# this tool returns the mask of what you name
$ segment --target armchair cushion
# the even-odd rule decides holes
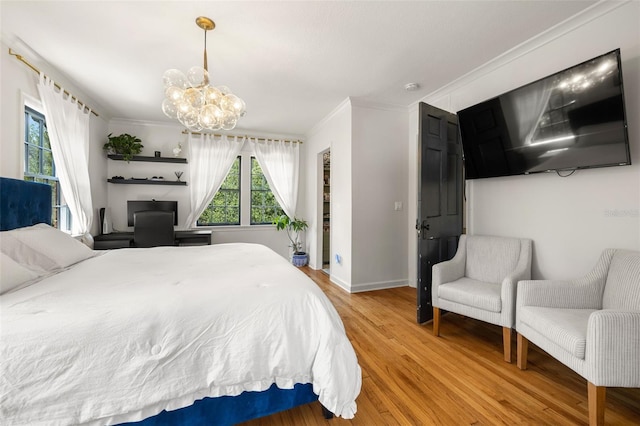
[[[465,276],[480,281],[494,283],[501,283],[505,277],[512,273],[517,267],[521,252],[521,242],[519,239],[488,236],[469,236],[467,240],[466,255],[467,253]]]
[[[537,330],[545,330],[545,334],[548,340],[563,349],[576,358],[585,359],[587,331],[587,325],[590,315],[597,310],[591,309],[564,309],[526,306],[520,308],[518,313],[519,321],[527,326]]]
[[[499,284],[479,281],[465,277],[449,283],[441,284],[438,288],[438,294],[439,298],[464,305],[473,307],[493,312],[501,312],[502,307],[501,294],[501,285]]]

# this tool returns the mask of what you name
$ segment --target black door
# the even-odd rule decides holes
[[[419,155],[421,160],[419,164],[418,215],[416,226],[418,233],[417,322],[421,323],[431,320],[433,316],[431,290],[432,268],[433,264],[452,258],[455,254],[459,237],[462,232],[463,212],[463,192],[462,148],[456,115],[423,103],[419,103]]]

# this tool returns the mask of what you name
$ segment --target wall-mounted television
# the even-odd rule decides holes
[[[178,202],[176,201],[141,200],[127,200],[127,212],[128,226],[134,226],[134,212],[154,210],[167,211],[174,212],[174,226],[178,224]]]
[[[458,112],[458,116],[465,161],[466,178],[471,179],[514,175],[553,171],[569,171],[586,168],[626,165],[631,165],[625,108],[620,49],[610,52],[465,109]]]

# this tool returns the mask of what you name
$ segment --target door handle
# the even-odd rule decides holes
[[[426,233],[423,231],[428,231],[430,230],[430,226],[425,219],[424,219],[420,225],[419,220],[416,220],[416,227],[419,236],[422,236],[422,239],[426,239]]]

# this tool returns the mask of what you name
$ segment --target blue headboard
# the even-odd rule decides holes
[[[30,226],[39,223],[46,223],[51,225],[52,205],[52,201],[51,186],[46,184],[26,181],[23,180],[0,177],[0,231],[4,231],[22,227]]]

